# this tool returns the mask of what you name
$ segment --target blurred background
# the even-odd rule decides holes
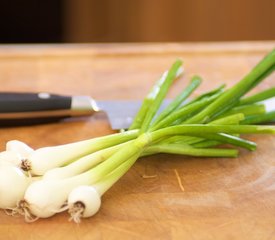
[[[9,0],[11,1],[0,1],[0,43],[44,43],[113,42],[173,42],[196,41],[229,41],[252,40],[275,40],[275,0],[269,0],[46,0],[42,1],[34,0]]]

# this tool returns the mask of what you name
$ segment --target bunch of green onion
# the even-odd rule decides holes
[[[200,84],[202,80],[199,76],[194,76],[186,88],[163,110],[159,111],[170,87],[182,71],[182,62],[178,60],[160,77],[144,100],[141,107],[129,129],[118,133],[64,145],[42,148],[34,150],[22,142],[15,140],[9,141],[6,145],[6,151],[0,153],[0,208],[4,209],[9,215],[22,214],[27,222],[31,222],[39,218],[46,218],[63,211],[68,211],[72,220],[79,223],[81,218],[93,216],[100,208],[102,195],[131,168],[138,158],[158,153],[178,154],[202,157],[237,157],[239,147],[252,151],[256,149],[256,143],[241,138],[239,134],[275,133],[275,126],[261,125],[257,124],[269,122],[275,119],[275,111],[267,112],[262,102],[275,96],[275,88],[271,88],[248,97],[243,96],[275,70],[275,49],[260,61],[244,78],[232,87],[227,89],[224,85],[186,101]],[[224,144],[232,146],[226,148]]]

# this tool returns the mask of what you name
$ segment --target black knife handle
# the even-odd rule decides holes
[[[69,112],[70,112],[72,100],[72,97],[46,93],[28,93],[6,92],[0,92],[0,127],[6,127],[38,124],[55,122],[70,116]]]
[[[70,109],[71,107],[72,98],[68,96],[64,96],[46,93],[20,93],[6,92],[2,92],[0,95],[0,113],[10,113],[23,112],[44,111],[66,109]]]

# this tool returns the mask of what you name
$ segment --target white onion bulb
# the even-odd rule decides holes
[[[0,165],[0,208],[6,209],[9,208],[15,208],[18,202],[22,199],[23,199],[25,192],[31,181],[31,179],[27,177],[21,169],[17,167],[10,165]]]
[[[97,190],[92,186],[78,186],[72,190],[68,197],[68,202],[69,212],[71,216],[71,217],[75,222],[79,223],[81,218],[85,218],[90,217],[96,214],[98,211],[101,205],[101,197]]]
[[[0,153],[0,162],[1,166],[3,164],[7,164],[9,163],[11,165],[20,167],[21,163],[21,158],[20,154],[17,153],[12,151],[4,151]]]
[[[11,140],[6,143],[6,150],[9,151],[16,152],[21,155],[22,158],[28,158],[29,156],[34,150],[29,146],[25,143],[21,141],[17,140]]]

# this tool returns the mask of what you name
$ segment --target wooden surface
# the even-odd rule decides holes
[[[85,220],[79,225],[69,222],[67,213],[60,214],[48,219],[43,219],[31,224],[25,223],[22,217],[11,217],[0,211],[0,239],[109,239],[239,239],[262,240],[275,239],[275,136],[260,136],[250,135],[246,137],[257,142],[258,148],[256,152],[241,151],[240,156],[234,159],[198,158],[168,155],[164,154],[142,159],[108,192],[104,196],[101,210],[95,217]],[[176,58],[183,58],[186,71],[184,77],[175,83],[170,93],[172,97],[183,88],[191,75],[198,72],[205,80],[196,94],[224,83],[230,86],[239,80],[270,50],[275,47],[275,42],[243,42],[239,43],[178,44],[86,45],[26,45],[0,46],[0,78],[1,90],[10,91],[47,91],[64,94],[77,94],[90,95],[97,99],[139,99],[143,97],[160,74],[169,67]],[[4,149],[6,140],[18,139],[26,142],[35,148],[71,142],[112,133],[106,118],[102,113],[93,117],[73,120],[46,125],[0,129],[0,150]],[[256,89],[264,89],[275,85],[275,78],[274,74]],[[176,171],[179,175],[185,191],[182,191],[178,183]],[[152,178],[143,178],[142,175],[157,175]]]
[[[130,42],[134,41],[143,42],[149,42],[156,41],[160,42],[179,41],[229,41],[244,40],[248,39],[252,40],[275,39],[274,23],[273,10],[275,6],[274,0],[241,0],[243,1],[235,0],[226,1],[214,0],[209,1],[197,0],[188,1],[176,0],[140,0],[136,1],[120,0],[83,0],[79,1],[73,0],[68,0],[63,2],[63,30],[65,42]],[[47,22],[49,27],[54,18]],[[4,16],[9,16],[7,12]],[[42,30],[38,28],[38,33]]]

